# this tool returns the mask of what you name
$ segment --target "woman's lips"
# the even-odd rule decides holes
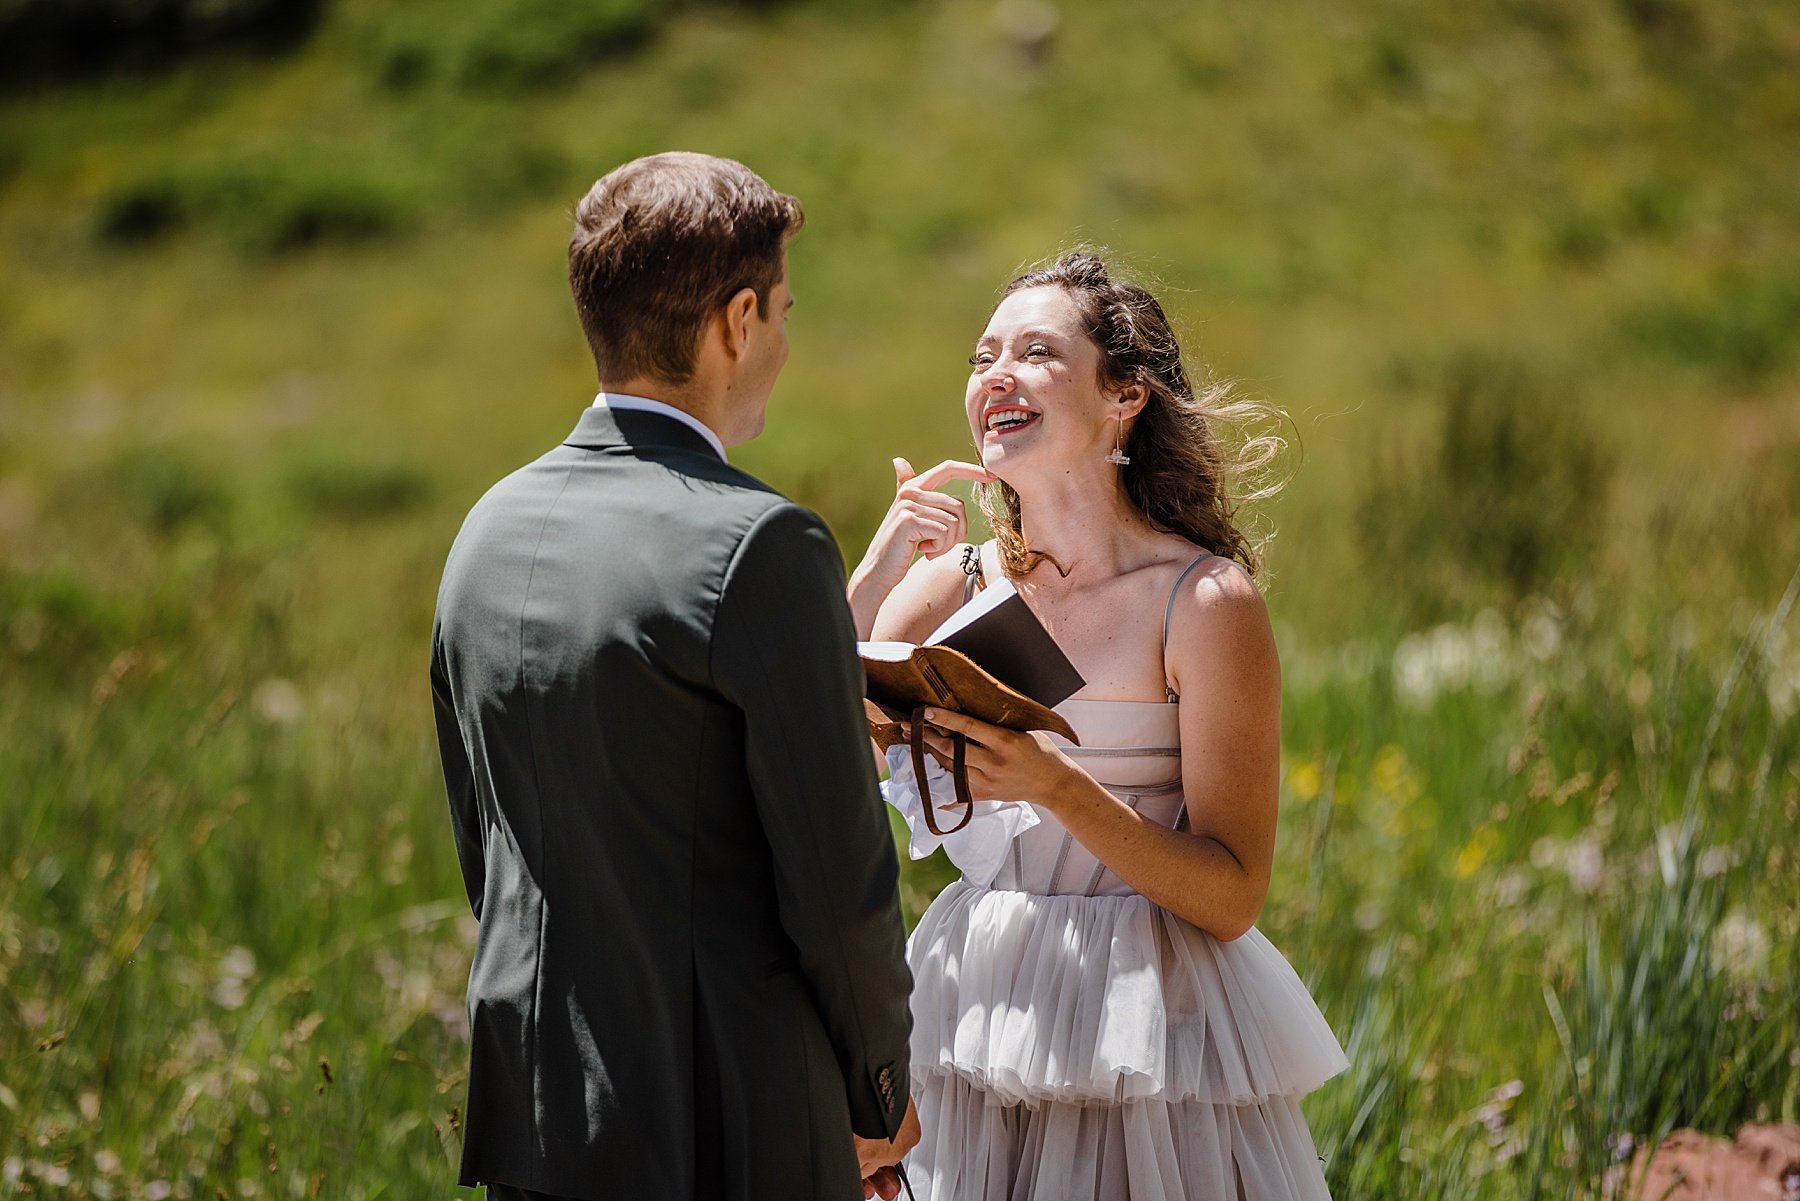
[[[1040,419],[1041,414],[1025,409],[1008,407],[989,411],[985,416],[984,438],[1001,438],[1032,427]]]

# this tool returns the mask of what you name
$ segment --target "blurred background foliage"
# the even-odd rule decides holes
[[[1306,1104],[1339,1197],[1570,1197],[1625,1191],[1633,1154],[1674,1126],[1796,1118],[1800,783],[1794,745],[1800,646],[1781,605],[1800,547],[1800,12],[1779,0],[1396,0],[1351,5],[931,0],[484,0],[0,0],[0,825],[0,1193],[107,1198],[450,1196],[465,1056],[461,993],[471,935],[445,825],[422,676],[437,571],[463,512],[492,481],[566,434],[593,384],[562,276],[569,210],[594,177],[634,154],[683,147],[740,157],[810,210],[792,254],[794,352],[763,436],[733,458],[827,516],[853,561],[891,496],[889,459],[963,456],[963,362],[1000,285],[1018,267],[1079,239],[1107,244],[1160,291],[1193,356],[1293,415],[1290,486],[1259,515],[1274,530],[1267,587],[1287,674],[1283,840],[1264,928],[1290,955],[1350,1048],[1354,1068]],[[948,876],[931,860],[906,869],[909,918]]]

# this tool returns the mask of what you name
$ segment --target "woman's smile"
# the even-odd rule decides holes
[[[1040,413],[1022,404],[1004,402],[987,406],[983,413],[984,439],[998,439],[1035,425],[1041,417]]]

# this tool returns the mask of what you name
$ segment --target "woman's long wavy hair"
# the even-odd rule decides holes
[[[1264,549],[1272,534],[1247,528],[1238,519],[1241,505],[1275,495],[1286,481],[1269,479],[1269,467],[1289,445],[1280,430],[1288,415],[1264,403],[1236,396],[1231,383],[1206,374],[1197,390],[1185,369],[1178,340],[1159,302],[1144,287],[1113,279],[1104,260],[1093,250],[1075,250],[1010,281],[1001,298],[1034,286],[1062,287],[1078,307],[1088,336],[1100,350],[1100,385],[1110,390],[1141,382],[1147,387],[1147,403],[1132,422],[1124,447],[1131,463],[1120,468],[1121,481],[1131,501],[1159,531],[1176,533],[1205,550],[1237,561],[1254,576],[1262,570]],[[1067,573],[1050,555],[1029,547],[1023,529],[1020,499],[1011,485],[999,481],[977,488],[980,504],[994,530],[1002,566],[1008,577],[1022,578],[1044,561]]]

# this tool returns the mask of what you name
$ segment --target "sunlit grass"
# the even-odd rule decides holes
[[[1783,7],[1452,5],[1404,14],[1151,3],[1070,7],[1036,63],[980,3],[684,7],[645,49],[556,87],[510,91],[383,79],[381,47],[446,6],[342,1],[306,51],[269,65],[199,66],[0,106],[0,1193],[131,1198],[446,1196],[451,1193],[465,1054],[461,995],[472,936],[449,841],[421,680],[436,574],[460,516],[490,482],[565,434],[593,384],[561,276],[567,208],[597,173],[627,155],[676,145],[738,155],[807,202],[810,226],[793,248],[794,350],[764,437],[733,457],[826,515],[853,557],[884,508],[894,454],[922,463],[968,452],[959,406],[968,345],[1011,269],[1078,238],[1108,241],[1154,276],[1195,353],[1291,412],[1303,455],[1273,518],[1270,591],[1287,681],[1279,870],[1261,924],[1310,982],[1353,1065],[1305,1105],[1339,1197],[1591,1197],[1627,1139],[1796,1116],[1800,787],[1792,719],[1800,693],[1800,628],[1774,619],[1800,550],[1793,153],[1793,14]],[[306,214],[321,174],[377,190],[396,220],[285,245],[270,213]],[[1517,498],[1589,440],[1609,466],[1595,494],[1554,481],[1557,520],[1530,506],[1467,512],[1465,484]],[[134,241],[106,228],[108,207],[169,178],[196,207],[165,234]],[[1534,452],[1497,462],[1518,377],[1558,421],[1519,420]],[[1509,576],[1484,551],[1492,534],[1548,539],[1543,569]],[[1485,364],[1486,416],[1452,428],[1453,364]],[[948,874],[936,860],[907,867],[902,902],[913,919]],[[1663,7],[1689,13],[1683,38],[1635,22]],[[221,178],[269,203],[214,204]]]

